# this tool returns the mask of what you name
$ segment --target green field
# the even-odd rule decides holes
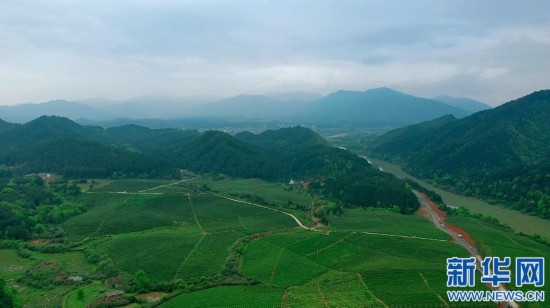
[[[79,299],[77,293],[78,289],[70,293],[64,298],[63,307],[86,308],[87,304],[95,299],[100,296],[102,292],[100,292],[101,284],[100,282],[95,282],[87,286],[81,288],[83,293],[83,297]]]
[[[280,289],[261,286],[224,286],[183,294],[173,299],[162,305],[162,307],[172,307],[176,308],[183,307],[193,307],[195,308],[204,307],[277,307],[281,306],[284,290]]]
[[[159,186],[176,182],[172,180],[146,179],[123,179],[121,180],[115,180],[111,181],[106,185],[102,185],[95,188],[90,191],[98,192],[137,192],[152,189]]]
[[[335,230],[358,231],[393,234],[409,236],[413,235],[419,237],[450,240],[450,236],[436,228],[433,227],[432,223],[420,216],[407,216],[403,215],[383,209],[347,209],[342,216],[330,216],[329,219],[330,224],[329,228]]]
[[[63,297],[68,307],[84,307],[90,300],[103,296],[98,287],[107,277],[96,274],[102,262],[111,264],[121,277],[132,280],[136,272],[144,271],[152,282],[177,283],[184,287],[171,293],[156,289],[173,298],[160,305],[168,307],[212,307],[221,304],[236,307],[358,307],[410,306],[429,307],[446,305],[446,258],[453,256],[467,256],[466,251],[450,241],[450,237],[419,216],[407,216],[387,210],[375,209],[345,209],[342,216],[329,215],[329,225],[316,230],[301,229],[291,217],[275,210],[288,211],[283,207],[265,208],[230,200],[208,193],[197,194],[184,186],[172,185],[141,193],[112,193],[108,190],[81,194],[78,200],[89,206],[88,211],[66,221],[62,226],[74,251],[51,254],[33,252],[30,259],[20,258],[15,250],[0,250],[0,274],[12,284],[23,285],[19,293],[22,301],[31,307],[38,306],[43,294],[52,302],[60,303]],[[468,231],[486,254],[518,256],[541,255],[550,256],[550,248],[495,226],[471,218],[451,217],[449,221]],[[218,181],[208,180],[211,186],[228,194],[232,190],[260,195],[268,202],[310,202],[312,197],[296,191],[288,191],[281,185],[262,182],[258,180]],[[86,280],[80,285],[62,283],[50,290],[37,289],[15,282],[27,272],[52,259],[65,273],[84,276]],[[137,190],[144,187],[142,181],[122,180],[108,184],[124,191]],[[93,250],[103,261],[92,264],[85,261],[84,249]],[[288,210],[306,224],[310,211]],[[224,273],[229,260],[236,257],[233,269],[238,275]],[[77,288],[83,288],[84,299],[76,299]],[[479,282],[476,288],[487,290]],[[245,280],[255,285],[246,285]]]
[[[129,194],[91,193],[81,195],[81,201],[91,205],[90,209],[81,215],[71,218],[62,225],[71,241],[78,241],[87,238],[92,238],[121,233],[141,231],[157,227],[164,227],[194,224],[192,212],[187,196],[179,194],[164,194],[160,195],[144,194]]]
[[[19,256],[15,250],[5,249],[0,249],[0,277],[6,279],[8,283],[15,287],[17,291],[17,295],[20,299],[21,303],[28,307],[44,307],[44,303],[52,303],[52,306],[57,306],[53,303],[61,303],[62,296],[71,290],[73,284],[52,284],[46,289],[32,287],[22,282],[16,281],[28,275],[26,273],[36,273],[40,272],[44,274],[34,276],[33,281],[40,277],[40,279],[55,281],[56,277],[64,277],[74,275],[79,275],[87,278],[92,276],[94,272],[94,267],[87,263],[83,254],[77,251],[73,252],[55,253],[51,253],[47,254],[38,252],[33,252],[29,258],[23,258]],[[46,265],[53,270],[47,273],[42,271],[41,268]]]
[[[282,307],[302,307],[306,302],[312,306],[323,307],[323,306],[336,307],[384,307],[383,303],[375,298],[368,288],[363,282],[359,274],[330,271],[325,274],[303,285],[290,287]]]
[[[289,201],[309,206],[312,198],[302,191],[292,190],[288,191],[282,188],[285,186],[280,183],[270,183],[257,179],[225,179],[221,180],[205,179],[201,179],[196,183],[203,184],[207,184],[211,189],[230,194],[233,193],[244,193],[257,195],[276,204],[285,204]]]
[[[122,234],[113,236],[111,240],[101,243],[97,248],[97,252],[100,254],[108,255],[119,269],[133,274],[139,270],[143,270],[151,277],[157,279],[171,279],[176,275],[185,256],[189,254],[201,237],[197,228],[192,227],[190,228],[177,228],[143,232]]]
[[[192,197],[192,204],[199,223],[205,231],[210,233],[233,230],[249,234],[268,231],[294,228],[297,226],[295,221],[290,217],[279,212],[273,211],[247,204],[235,202],[212,195],[205,194]]]

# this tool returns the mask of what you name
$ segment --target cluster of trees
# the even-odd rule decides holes
[[[356,206],[367,207],[392,208],[395,206],[399,207],[399,212],[403,214],[412,214],[419,208],[419,204],[415,197],[410,191],[405,189],[405,183],[388,174],[372,172],[372,169],[356,167],[355,171],[336,177],[329,177],[321,181],[312,182],[309,189],[315,193],[319,193],[330,199],[342,202],[345,207],[352,207]]]
[[[65,182],[52,183],[48,185],[39,177],[27,177],[25,178],[0,178],[0,239],[16,239],[27,240],[34,236],[49,238],[59,237],[63,235],[57,228],[56,225],[71,217],[79,214],[83,212],[87,209],[85,205],[78,203],[75,198],[81,191],[76,185],[69,185]]]

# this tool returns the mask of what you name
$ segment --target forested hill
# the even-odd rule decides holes
[[[7,128],[0,130],[0,172],[20,175],[43,172],[55,173],[74,178],[107,177],[179,177],[179,170],[186,169],[201,173],[219,173],[234,177],[253,178],[287,182],[290,178],[312,182],[312,190],[350,205],[389,207],[395,205],[404,213],[412,213],[419,205],[411,192],[406,190],[404,182],[372,167],[363,159],[349,152],[329,146],[325,140],[313,131],[302,127],[288,128],[265,132],[259,135],[241,134],[236,138],[220,131],[209,131],[201,133],[193,130],[153,129],[132,125],[106,129],[99,127],[81,126],[65,118],[44,116],[23,125],[0,125]]]
[[[516,208],[550,218],[550,145],[550,90],[542,90],[505,104],[491,110],[482,111],[460,120],[445,118],[392,131],[380,137],[374,145],[372,151],[380,157],[400,162],[411,173],[418,176],[431,179],[443,186],[451,186],[464,193],[511,204]]]

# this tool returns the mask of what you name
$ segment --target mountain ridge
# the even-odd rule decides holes
[[[439,126],[422,131],[422,127],[428,124],[422,123],[392,131],[380,137],[372,146],[372,152],[380,157],[398,162],[413,175],[431,179],[443,186],[448,186],[466,194],[506,203],[516,208],[531,212],[543,217],[550,218],[550,147],[550,130],[548,119],[550,115],[550,90],[541,90],[509,102],[493,109],[481,111],[465,118],[446,122]]]

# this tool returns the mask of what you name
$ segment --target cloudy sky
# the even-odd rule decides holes
[[[95,97],[122,99],[143,95],[159,94],[175,96],[213,95],[218,96],[301,90],[327,94],[338,89],[361,90],[385,86],[418,96],[431,97],[443,94],[471,97],[495,105],[550,86],[550,1],[441,1],[328,1],[272,0],[242,1],[238,0],[216,1],[144,1],[2,0],[0,4],[0,105],[56,99],[79,99]]]

